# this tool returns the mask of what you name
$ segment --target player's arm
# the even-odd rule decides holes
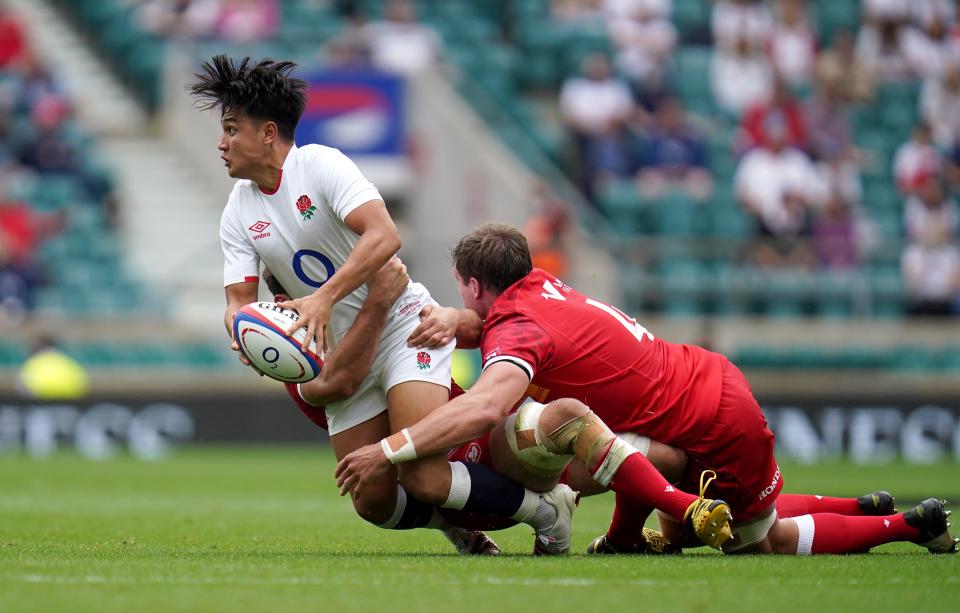
[[[300,386],[300,394],[304,401],[315,406],[325,405],[352,396],[369,372],[378,348],[380,336],[393,304],[405,290],[409,281],[405,267],[398,258],[391,258],[385,266],[372,277],[368,285],[369,293],[361,310],[350,328],[335,350],[328,354],[320,374],[317,378]]]
[[[529,381],[526,372],[512,362],[500,361],[488,366],[470,390],[433,411],[416,424],[384,439],[378,444],[366,445],[349,454],[338,463],[335,474],[341,495],[355,489],[362,489],[363,485],[388,471],[392,464],[440,453],[489,432],[525,394]]]
[[[407,439],[412,440],[416,456],[423,457],[442,452],[483,435],[493,429],[525,395],[530,381],[525,371],[510,361],[498,361],[487,367],[469,391],[433,411],[411,427],[393,435],[385,440],[392,450],[400,449]]]
[[[333,305],[363,284],[393,256],[402,247],[399,234],[381,199],[366,202],[349,213],[344,220],[345,224],[360,237],[344,264],[326,283],[309,296],[281,304],[299,312],[301,318],[286,332],[292,335],[298,328],[305,327],[307,331],[303,346],[315,339],[318,346],[323,346],[324,331]]]
[[[237,312],[244,306],[258,300],[258,280],[256,281],[246,281],[225,286],[225,293],[227,305],[224,317],[224,324],[228,334],[231,338],[231,350],[238,352],[240,360],[243,364],[253,366],[240,350],[239,346],[233,336],[233,321]]]
[[[444,345],[455,338],[457,342],[457,347],[467,349],[479,348],[483,323],[480,317],[475,311],[468,309],[457,309],[450,307],[442,307],[435,305],[428,305],[420,311],[421,322],[411,334],[407,342],[408,346],[420,348],[424,347],[431,348]]]

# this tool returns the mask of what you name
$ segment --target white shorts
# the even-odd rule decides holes
[[[330,435],[335,435],[375,417],[387,409],[386,392],[394,386],[409,381],[423,381],[435,383],[449,389],[451,384],[451,363],[456,341],[452,341],[446,345],[438,348],[418,350],[407,346],[406,340],[419,323],[419,315],[402,318],[380,341],[379,349],[370,371],[353,396],[347,399],[327,406],[326,413]]]

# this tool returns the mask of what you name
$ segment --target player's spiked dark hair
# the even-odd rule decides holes
[[[276,122],[279,134],[285,139],[293,141],[295,128],[306,106],[306,82],[289,75],[297,65],[289,61],[276,62],[266,57],[253,65],[250,57],[243,58],[238,65],[224,54],[219,54],[203,64],[200,72],[194,75],[198,79],[187,88],[200,102],[200,108],[204,110],[219,108],[222,114],[227,111],[238,111],[255,120]]]
[[[452,251],[452,257],[455,269],[464,281],[474,277],[484,287],[501,293],[532,271],[532,263],[528,245],[525,236],[514,227],[506,224],[488,223],[463,237]]]

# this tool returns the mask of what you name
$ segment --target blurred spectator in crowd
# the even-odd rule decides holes
[[[18,388],[24,397],[35,400],[50,401],[73,401],[82,399],[88,394],[90,386],[88,374],[82,365],[58,347],[52,339],[44,337],[38,340],[22,366],[18,375]]]
[[[908,47],[910,33],[907,28],[899,19],[883,18],[876,22],[867,22],[861,26],[856,48],[857,57],[869,70],[873,80],[880,83],[904,81],[911,79],[914,75]]]
[[[15,17],[2,5],[0,5],[0,69],[8,67],[16,63],[22,59],[27,50],[25,38],[21,26]]]
[[[940,21],[936,21],[929,24],[926,28],[912,27],[906,29],[905,42],[907,55],[911,63],[912,74],[921,78],[941,78],[954,61],[954,54],[953,43],[948,35],[947,24]]]
[[[45,65],[40,62],[36,55],[29,51],[23,54],[21,60],[12,73],[16,86],[17,91],[15,107],[19,111],[31,111],[39,100],[50,98],[64,98],[63,90]]]
[[[627,17],[639,11],[655,17],[668,19],[671,17],[673,0],[602,0],[602,6],[608,18]]]
[[[802,152],[789,146],[786,120],[776,112],[767,117],[764,129],[767,136],[764,145],[754,148],[743,157],[734,177],[734,187],[737,198],[756,219],[761,238],[754,250],[754,262],[761,266],[792,266],[810,268],[814,262],[814,256],[806,240],[810,231],[809,219],[811,209],[819,207],[824,200],[823,187],[809,158]]]
[[[435,30],[429,26],[418,21],[414,4],[409,0],[388,0],[385,10],[385,19],[366,26],[367,41],[371,51],[371,58],[374,66],[384,71],[407,76],[419,73],[435,65],[440,61],[442,53],[441,39]]]
[[[743,141],[740,147],[741,151],[764,144],[768,137],[764,131],[767,118],[774,114],[784,119],[786,123],[788,146],[804,151],[808,151],[808,133],[805,114],[803,106],[793,93],[785,81],[779,78],[774,81],[773,96],[768,100],[763,100],[755,102],[748,107],[742,117],[742,123]]]
[[[573,223],[571,216],[569,205],[555,194],[545,182],[538,182],[534,189],[535,204],[533,214],[525,224],[523,231],[529,245],[533,266],[543,269],[557,277],[563,277],[568,271],[568,244]]]
[[[919,242],[934,228],[942,229],[947,233],[948,239],[954,238],[957,234],[960,215],[957,204],[946,192],[941,181],[938,176],[929,176],[918,188],[915,194],[907,199],[904,212],[904,228],[909,241]]]
[[[818,264],[821,268],[829,270],[848,270],[856,268],[859,264],[858,236],[857,219],[852,201],[839,192],[831,190],[823,207],[813,218],[811,235]]]
[[[78,170],[78,153],[65,135],[65,123],[69,110],[65,102],[57,96],[48,95],[35,101],[30,114],[35,130],[34,137],[24,144],[19,156],[21,163],[41,174],[75,174]]]
[[[367,22],[366,15],[359,7],[351,3],[351,5],[344,8],[343,16],[344,28],[323,47],[323,61],[328,65],[341,68],[370,66],[372,61],[370,44],[366,32]]]
[[[581,185],[587,195],[592,194],[596,182],[610,176],[627,176],[632,170],[625,142],[625,126],[634,113],[633,100],[628,86],[612,75],[609,62],[605,55],[593,52],[583,60],[582,75],[568,78],[562,86],[559,99],[559,108],[562,119],[573,135],[580,167]]]
[[[779,0],[777,15],[778,19],[770,32],[767,44],[772,65],[777,73],[791,86],[804,86],[810,83],[813,75],[816,58],[816,35],[810,24],[805,0]]]
[[[214,35],[218,38],[236,42],[250,42],[272,38],[278,30],[280,19],[280,8],[278,0],[206,0],[219,3],[219,7],[213,29]]]
[[[137,18],[140,26],[147,31],[162,37],[181,38],[191,38],[202,34],[202,26],[198,19],[198,6],[205,4],[194,0],[141,0],[137,8]]]
[[[943,176],[949,187],[955,193],[960,193],[960,142],[953,144],[942,158],[943,168]]]
[[[851,159],[856,156],[853,147],[853,139],[842,92],[835,85],[821,84],[816,87],[814,94],[805,105],[805,124],[809,129],[807,150],[815,160],[835,157],[838,151]]]
[[[901,192],[905,194],[911,194],[930,177],[938,175],[940,171],[940,158],[938,152],[932,143],[932,135],[929,126],[923,122],[914,127],[911,139],[899,146],[893,158],[893,172],[896,183]]]
[[[772,95],[774,87],[774,74],[764,53],[754,49],[748,39],[740,38],[731,51],[718,47],[714,50],[711,65],[711,78],[713,95],[718,105],[728,113],[738,116],[750,105],[768,100]]]
[[[668,98],[663,100],[654,117],[654,122],[642,139],[643,150],[638,177],[639,189],[647,198],[656,198],[670,188],[680,188],[699,200],[706,200],[712,194],[713,180],[707,161],[705,137],[687,122],[683,109],[678,99]]]
[[[651,111],[666,88],[666,70],[669,58],[677,43],[677,33],[667,14],[663,14],[664,8],[663,3],[650,0],[619,0],[610,4],[609,31],[610,37],[616,48],[615,62],[621,74],[630,80],[637,98],[646,110]]]
[[[890,21],[905,22],[910,16],[910,3],[917,0],[862,0],[861,5],[861,13],[862,17],[865,22],[874,22],[886,20]]]
[[[909,3],[913,22],[920,27],[925,29],[935,22],[940,22],[946,24],[953,23],[956,18],[956,9],[954,0],[915,0]]]
[[[550,0],[550,15],[552,20],[562,23],[576,24],[580,26],[594,24],[598,27],[605,23],[607,14],[604,9],[604,0]]]
[[[280,6],[278,0],[147,0],[141,4],[138,17],[142,26],[157,35],[178,38],[215,38],[238,42],[250,42],[268,39],[276,35],[280,20]]]
[[[920,99],[920,109],[922,118],[932,129],[933,138],[937,145],[943,149],[949,149],[957,142],[960,135],[960,69],[955,65],[949,68],[942,77],[926,79],[922,89]]]
[[[32,291],[44,281],[44,274],[37,259],[37,249],[41,241],[63,228],[63,215],[38,215],[27,204],[11,199],[7,192],[7,182],[10,176],[10,166],[0,166],[0,320],[9,324],[16,324],[24,318],[30,306]]]
[[[960,249],[950,241],[950,235],[945,227],[930,226],[912,243],[907,246],[902,255],[902,271],[909,303],[907,312],[915,316],[949,316],[957,313],[956,308],[957,302],[960,297]]]
[[[869,67],[855,51],[854,38],[848,30],[839,30],[834,33],[831,47],[821,52],[818,57],[816,65],[816,76],[821,87],[838,93],[845,103],[862,103],[870,101],[873,94],[873,79]]]
[[[774,24],[773,16],[763,0],[717,0],[712,10],[711,25],[714,43],[719,50],[733,52],[745,43],[751,53],[761,51]]]

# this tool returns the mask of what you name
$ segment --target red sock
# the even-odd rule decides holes
[[[807,514],[832,513],[847,516],[864,516],[856,498],[836,498],[814,495],[792,494],[780,494],[776,499],[776,508],[778,516],[782,518],[789,518]]]
[[[698,496],[683,492],[670,485],[644,455],[634,452],[623,461],[610,484],[610,489],[629,497],[639,504],[652,506],[681,521],[687,508]]]
[[[814,514],[794,518],[800,532],[799,537],[798,553],[827,554],[858,553],[879,545],[891,542],[912,540],[919,537],[919,531],[906,523],[902,514],[883,517],[867,516],[853,517],[827,513]]]
[[[647,517],[655,510],[651,506],[641,504],[622,493],[616,493],[616,504],[610,526],[607,533],[607,541],[617,549],[627,552],[636,550],[643,541],[642,531]]]

